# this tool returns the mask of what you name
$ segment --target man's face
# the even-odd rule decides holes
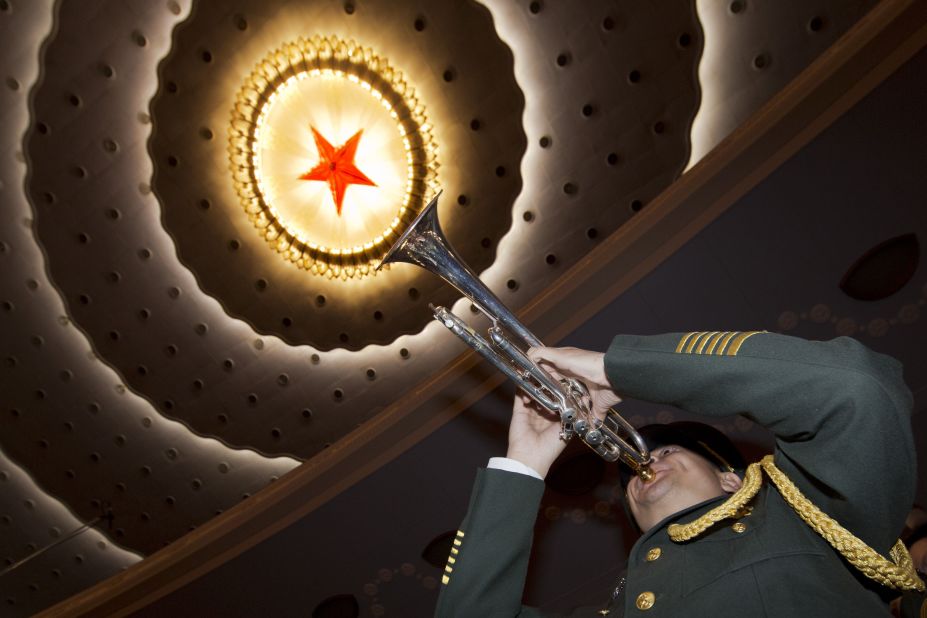
[[[682,447],[671,445],[660,447],[651,453],[653,460],[651,469],[654,473],[654,479],[646,483],[636,476],[631,479],[627,487],[627,493],[630,509],[641,528],[645,530],[658,521],[676,512],[726,493],[721,483],[721,473],[715,466],[702,456]]]

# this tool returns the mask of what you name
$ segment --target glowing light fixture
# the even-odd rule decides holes
[[[369,49],[334,37],[315,37],[288,43],[268,54],[246,78],[235,100],[229,132],[229,158],[233,182],[243,208],[266,241],[287,260],[312,273],[345,279],[372,275],[376,264],[437,189],[438,151],[422,104],[402,74]]]

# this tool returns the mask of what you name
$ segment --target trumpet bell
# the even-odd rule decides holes
[[[441,228],[437,211],[439,192],[428,204],[393,245],[377,267],[394,263],[410,263],[429,270],[456,288],[493,322],[488,341],[445,307],[433,307],[434,316],[463,341],[502,371],[539,404],[560,417],[562,439],[568,439],[575,434],[607,461],[622,461],[645,481],[652,479],[649,450],[642,437],[616,410],[609,410],[604,420],[596,418],[585,403],[587,388],[575,379],[559,382],[526,355],[527,348],[543,346],[542,342],[528,330],[463,261],[448,241]]]

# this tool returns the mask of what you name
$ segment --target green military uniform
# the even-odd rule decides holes
[[[775,466],[815,505],[883,557],[889,555],[914,497],[916,461],[910,424],[911,395],[902,380],[900,364],[847,338],[818,343],[765,332],[730,333],[708,332],[641,337],[617,336],[604,357],[608,378],[619,395],[673,405],[711,417],[741,413],[773,431],[776,437]],[[616,603],[626,616],[816,616],[865,617],[889,615],[886,600],[899,594],[865,576],[797,514],[805,508],[789,504],[782,491],[767,478],[743,506],[683,541],[670,538],[670,525],[701,524],[728,501],[726,495],[675,514],[644,533],[630,552],[626,585]],[[436,612],[441,617],[545,616],[520,604],[535,519],[543,491],[543,482],[525,475],[491,469],[478,472],[470,506],[449,559]],[[596,615],[592,609],[574,615]]]

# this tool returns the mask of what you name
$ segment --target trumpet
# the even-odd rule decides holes
[[[596,418],[589,405],[589,391],[585,385],[574,379],[557,380],[526,355],[527,348],[544,346],[481,281],[460,257],[447,240],[440,226],[437,213],[439,192],[393,245],[377,267],[393,263],[410,263],[426,269],[440,277],[467,297],[492,323],[486,339],[447,308],[430,306],[436,319],[513,381],[540,406],[559,416],[561,424],[560,438],[566,441],[576,435],[606,461],[626,463],[644,482],[651,480],[653,475],[649,450],[642,436],[615,409],[609,409],[603,419]]]

